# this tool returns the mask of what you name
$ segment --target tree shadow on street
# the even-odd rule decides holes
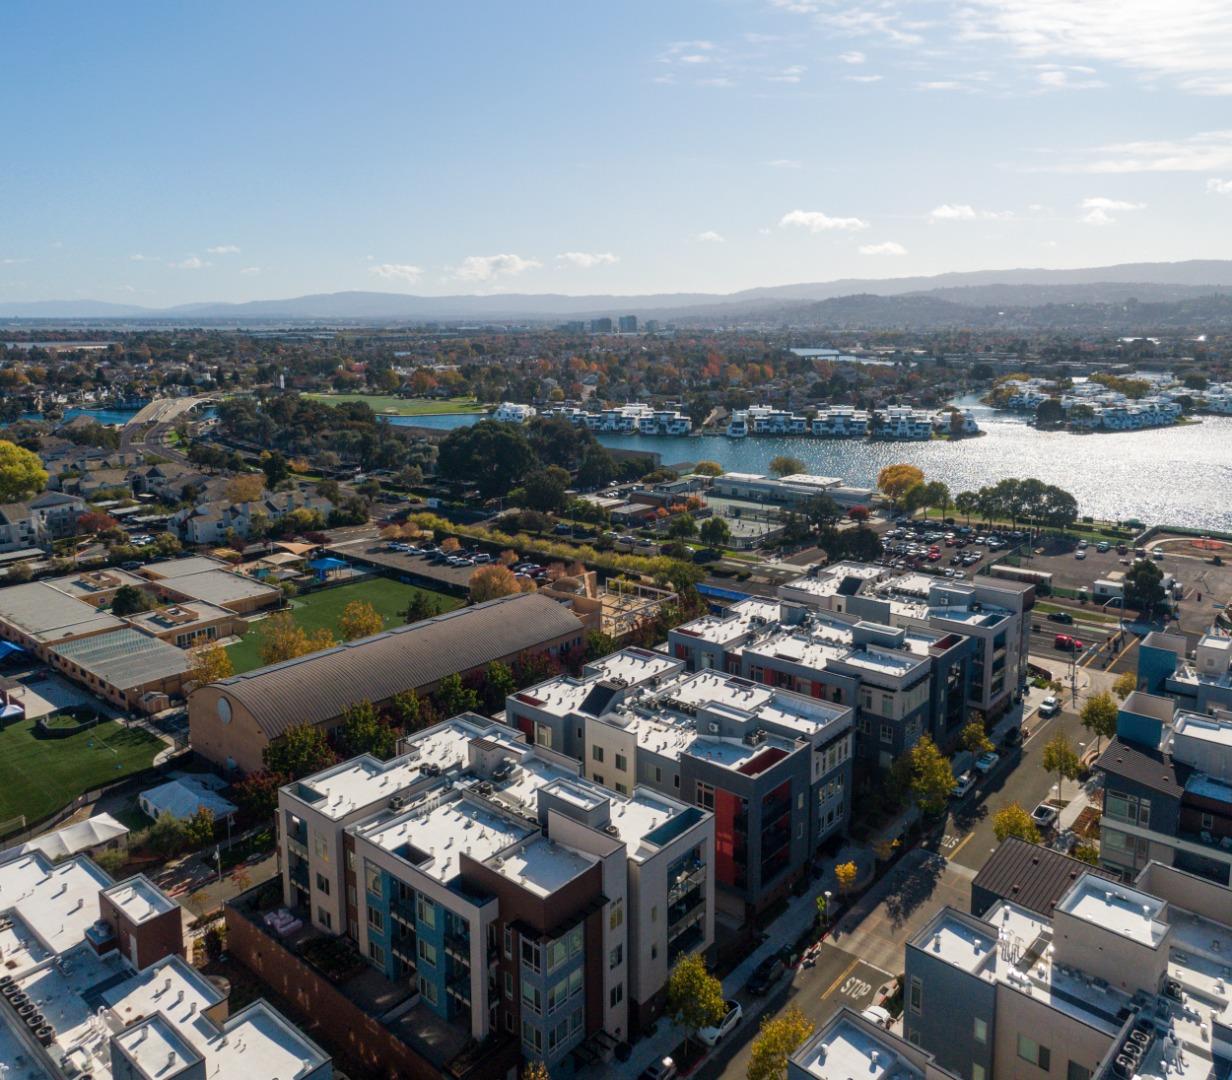
[[[894,928],[899,929],[918,908],[932,896],[947,864],[941,856],[933,856],[910,871],[895,878],[884,902]]]

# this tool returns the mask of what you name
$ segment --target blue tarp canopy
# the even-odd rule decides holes
[[[318,572],[327,572],[346,568],[348,564],[343,560],[332,557],[324,557],[313,560],[308,563],[309,568]]]
[[[7,659],[12,656],[18,654],[24,654],[27,650],[11,642],[5,641],[0,641],[0,661]]]

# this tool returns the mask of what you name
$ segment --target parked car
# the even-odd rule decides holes
[[[765,995],[786,970],[785,966],[781,958],[776,955],[768,958],[760,963],[748,980],[746,988],[749,993],[756,995]]]
[[[1057,611],[1047,613],[1047,620],[1067,625],[1072,625],[1074,621],[1073,615],[1068,612]]]
[[[993,751],[988,751],[978,756],[973,767],[982,774],[987,775],[995,768],[1000,759],[999,755]]]
[[[888,1030],[891,1028],[893,1021],[891,1014],[883,1007],[874,1005],[866,1008],[862,1011],[861,1016],[866,1020],[884,1029]]]
[[[1075,551],[1075,556],[1074,556],[1076,560],[1085,560],[1087,552],[1085,548],[1080,548]]]
[[[726,1001],[727,1012],[717,1025],[700,1028],[697,1033],[698,1038],[708,1046],[713,1047],[725,1036],[739,1024],[743,1014],[742,1007],[738,1001]]]
[[[1048,718],[1057,714],[1060,710],[1060,704],[1055,695],[1048,695],[1041,703],[1037,711],[1041,717]]]
[[[1054,807],[1046,803],[1042,802],[1035,807],[1031,814],[1032,821],[1039,827],[1045,829],[1050,828],[1059,816],[1059,811]]]
[[[956,800],[960,800],[966,797],[974,787],[976,782],[976,776],[969,770],[958,777],[951,792],[951,797]]]
[[[1054,641],[1054,646],[1057,650],[1078,652],[1082,650],[1086,647],[1082,641],[1066,634],[1056,634]]]
[[[639,1080],[676,1080],[679,1074],[678,1068],[671,1056],[663,1058],[649,1066],[640,1074]]]

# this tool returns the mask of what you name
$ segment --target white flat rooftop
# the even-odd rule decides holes
[[[397,757],[385,763],[369,756],[352,759],[344,764],[287,786],[287,792],[306,802],[319,813],[333,820],[341,819],[356,810],[391,797],[415,783],[422,777],[420,768],[425,760],[438,760],[416,754]],[[323,797],[317,801],[304,798],[303,787]]]
[[[640,648],[625,648],[586,666],[587,673],[593,672],[606,679],[623,679],[630,684],[638,684],[652,678],[663,675],[670,671],[682,669],[683,663],[663,654]]]
[[[103,895],[107,897],[134,923],[139,924],[153,917],[176,909],[179,906],[145,878],[134,877],[103,891]]]
[[[939,957],[951,965],[973,973],[980,968],[997,945],[997,938],[987,931],[977,929],[948,911],[944,911],[940,918],[932,923],[927,938],[921,935],[916,944],[931,956]]]
[[[507,878],[540,897],[551,895],[594,865],[597,860],[566,848],[541,835],[514,851],[503,856],[498,867],[494,859],[487,864]]]
[[[1165,906],[1164,901],[1124,885],[1085,873],[1069,889],[1056,906],[1056,910],[1154,948],[1161,942],[1167,930],[1166,924],[1159,920],[1159,916]]]
[[[86,931],[99,918],[98,893],[112,884],[111,879],[87,858],[76,857],[53,867],[40,852],[20,856],[0,865],[0,910],[14,908],[37,937],[57,955],[80,943]]]
[[[1177,712],[1173,720],[1172,729],[1173,736],[1189,739],[1215,747],[1232,747],[1232,724],[1222,723],[1214,718],[1187,711]]]
[[[769,626],[778,622],[782,604],[776,599],[753,597],[733,605],[721,615],[708,615],[676,628],[687,636],[700,638],[712,643],[724,643],[746,634],[761,626]],[[755,626],[754,620],[760,620]]]
[[[641,861],[654,852],[641,845],[646,836],[660,826],[676,817],[687,809],[684,805],[641,787],[637,787],[628,799],[612,799],[610,823],[617,830],[619,837],[635,861]]]
[[[809,1041],[792,1058],[793,1062],[817,1080],[900,1080],[915,1080],[923,1075],[920,1071],[898,1055],[889,1037],[876,1035],[846,1016],[839,1016],[816,1038]]]

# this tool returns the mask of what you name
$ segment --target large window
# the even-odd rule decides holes
[[[427,928],[434,929],[436,925],[436,904],[421,893],[416,895],[416,915],[417,921]]]
[[[523,1006],[536,1014],[542,1013],[542,992],[540,988],[530,983],[524,981],[521,985],[521,993]]]
[[[522,1022],[522,1040],[524,1045],[537,1054],[542,1052],[542,1031],[524,1019]]]
[[[1046,1072],[1050,1070],[1050,1052],[1049,1048],[1042,1046],[1024,1035],[1019,1034],[1017,1040],[1017,1056],[1021,1059],[1040,1068]]]
[[[583,928],[579,925],[548,944],[547,951],[547,967],[549,971],[554,970],[571,957],[578,955],[581,951],[583,946]]]
[[[698,782],[696,786],[697,798],[697,804],[704,809],[710,810],[714,810],[714,787],[708,784]]]
[[[373,930],[380,932],[384,932],[384,917],[382,912],[378,909],[372,906],[368,906],[367,911],[367,918],[368,926]]]
[[[909,996],[909,1004],[912,1012],[918,1014],[922,1011],[922,981],[917,977],[912,977],[910,981]]]
[[[1071,1060],[1067,1066],[1067,1080],[1090,1080],[1092,1073],[1090,1069]]]
[[[521,958],[522,964],[535,972],[541,971],[540,952],[538,944],[532,940],[521,939]]]
[[[609,922],[609,930],[615,930],[623,924],[623,898],[618,898],[611,903]]]
[[[437,951],[435,945],[426,941],[422,938],[419,938],[417,944],[419,959],[430,966],[435,967],[437,963]]]
[[[604,760],[604,748],[599,745],[592,745],[592,759],[596,762],[602,763]]]
[[[976,1042],[982,1044],[986,1044],[987,1040],[988,1030],[986,1021],[976,1016],[973,1026],[973,1036]]]
[[[1148,827],[1150,823],[1150,799],[1109,790],[1105,792],[1104,815],[1112,820]]]

